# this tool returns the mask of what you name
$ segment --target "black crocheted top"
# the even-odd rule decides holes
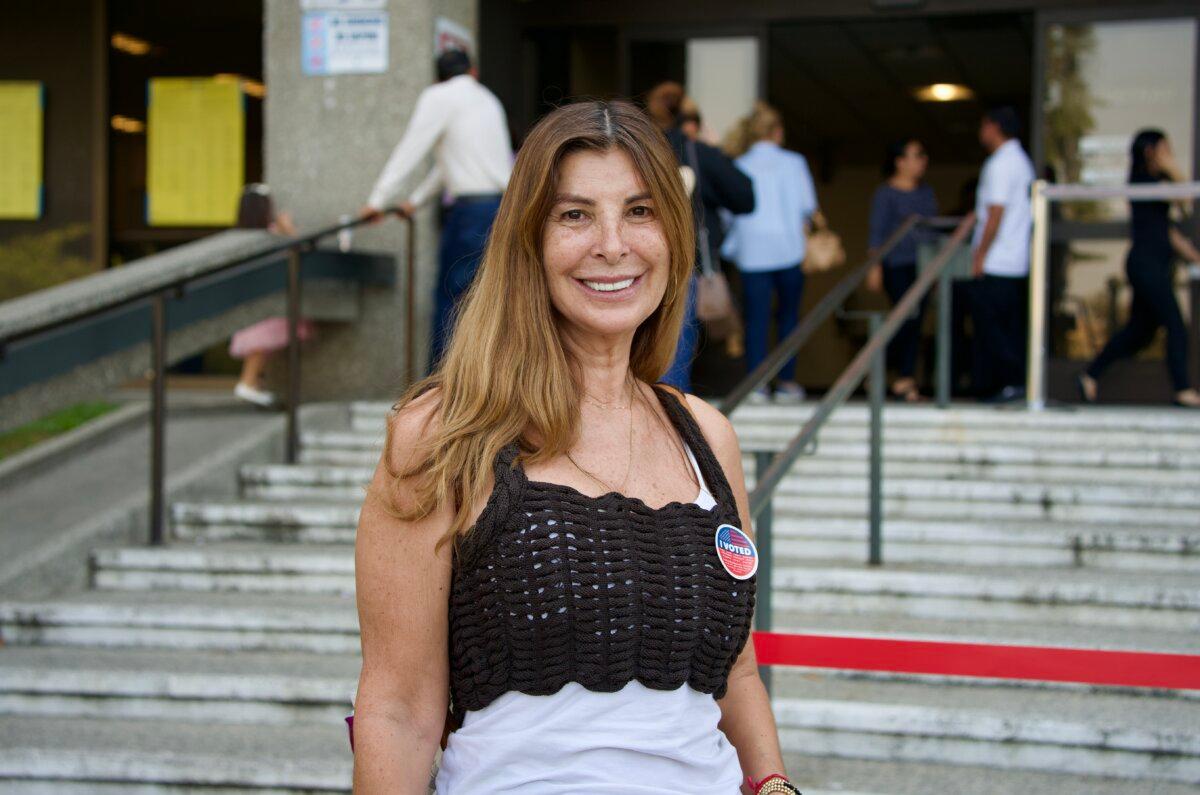
[[[481,709],[508,690],[548,696],[572,681],[598,692],[616,692],[634,679],[651,688],[670,691],[686,684],[719,700],[725,693],[729,673],[751,632],[757,575],[741,581],[728,574],[717,555],[714,538],[719,524],[741,525],[728,480],[691,414],[669,390],[653,387],[671,421],[693,453],[717,505],[711,509],[676,501],[654,510],[639,499],[614,492],[591,498],[567,485],[529,480],[516,460],[516,442],[503,448],[495,463],[495,488],[471,532],[463,539],[453,573],[449,606],[449,652],[452,717],[459,726],[466,711]]]

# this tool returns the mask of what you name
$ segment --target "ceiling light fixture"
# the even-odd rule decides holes
[[[121,132],[133,134],[139,134],[145,132],[145,126],[144,122],[133,118],[120,115],[114,115],[110,121],[112,129]]]
[[[242,92],[249,96],[259,99],[264,99],[266,92],[265,85],[260,81],[244,77],[238,74],[230,73],[219,73],[212,76],[214,80],[221,83],[225,83],[236,82]]]
[[[151,46],[149,42],[131,35],[118,32],[112,34],[110,41],[113,48],[131,55],[138,56],[143,56],[150,52]]]
[[[974,98],[975,94],[969,87],[960,84],[946,83],[935,83],[930,85],[920,87],[914,90],[914,94],[918,100],[930,102],[945,102],[966,100]]]

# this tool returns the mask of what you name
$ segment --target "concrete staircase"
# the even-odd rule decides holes
[[[352,546],[359,502],[381,447],[384,404],[348,405],[343,429],[305,432],[297,466],[246,466],[239,472],[241,497],[235,501],[174,504],[169,546],[95,549],[91,590],[48,600],[0,603],[0,792],[326,792],[347,790],[351,763],[342,717],[350,712],[358,668]],[[853,404],[836,413],[815,456],[800,461],[781,487],[775,505],[775,630],[1200,653],[1200,415],[1170,410],[1104,410],[1034,414],[996,409],[889,406],[885,419],[885,567],[866,565],[866,410]],[[774,707],[790,771],[806,793],[1167,793],[1193,792],[1200,783],[1200,693],[782,668],[774,672]],[[735,417],[752,483],[754,449],[779,449],[812,407],[754,406]]]

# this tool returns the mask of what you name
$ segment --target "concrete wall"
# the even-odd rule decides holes
[[[478,26],[475,0],[387,0],[385,7],[389,14],[389,70],[384,74],[317,77],[303,75],[301,64],[301,6],[294,0],[267,0],[264,5],[264,72],[267,89],[264,138],[266,180],[273,188],[278,206],[292,212],[301,230],[338,219],[338,215],[357,212],[406,126],[419,92],[434,81],[434,19],[444,15],[474,32]],[[404,387],[403,360],[405,320],[405,225],[391,218],[374,227],[355,232],[354,248],[395,252],[399,271],[395,289],[367,289],[359,322],[324,334],[322,341],[306,354],[303,389],[306,401],[358,397],[388,398]],[[417,248],[415,285],[417,374],[424,373],[437,251],[436,209],[430,202],[416,221]],[[410,177],[410,188],[424,176],[424,171]]]

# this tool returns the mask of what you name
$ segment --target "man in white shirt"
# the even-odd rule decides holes
[[[444,187],[454,201],[445,217],[441,236],[429,368],[435,368],[449,339],[454,307],[473,279],[489,231],[511,172],[513,156],[505,112],[499,100],[477,80],[478,73],[465,52],[451,49],[437,59],[438,82],[422,91],[418,98],[407,129],[387,161],[360,215],[373,222],[382,218],[400,192],[402,184],[432,148],[436,164],[406,199],[393,208],[402,217],[411,217],[419,206]]]
[[[974,325],[973,382],[976,392],[987,401],[1004,401],[1022,398],[1025,378],[1028,277],[1032,221],[1030,191],[1035,174],[1032,163],[1018,141],[1019,119],[1012,107],[1000,107],[988,111],[980,123],[979,140],[989,154],[980,176],[976,198],[976,224],[973,237],[973,271],[976,281],[972,286],[971,311]]]

